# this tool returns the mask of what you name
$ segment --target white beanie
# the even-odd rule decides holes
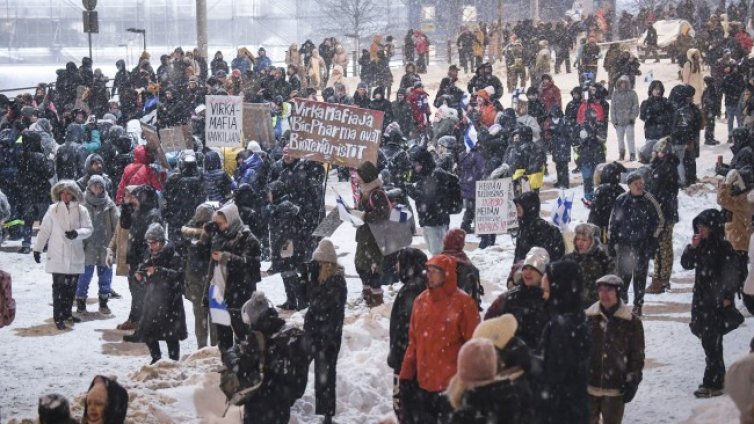
[[[550,261],[549,253],[543,248],[539,247],[532,247],[527,254],[524,260],[522,269],[528,266],[532,267],[536,270],[542,275],[544,275],[546,267]]]
[[[312,260],[314,261],[330,263],[338,263],[337,254],[335,248],[333,244],[328,238],[323,238],[319,243],[316,249],[312,255]]]
[[[254,153],[261,153],[262,149],[260,145],[257,141],[251,140],[247,145],[247,150],[248,150]]]

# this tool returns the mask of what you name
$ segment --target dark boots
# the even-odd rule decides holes
[[[86,299],[78,299],[77,297],[76,301],[77,311],[75,311],[79,314],[83,314],[87,313],[86,308]]]
[[[100,296],[99,299],[99,313],[105,315],[109,315],[111,314],[111,310],[107,307],[108,301],[108,297],[106,296]]]
[[[283,279],[284,287],[286,295],[286,302],[278,306],[278,308],[285,310],[293,311],[298,309],[297,292],[298,286],[300,285],[299,281],[298,276],[294,274],[295,275],[289,276],[284,276]]]
[[[373,289],[369,287],[364,287],[362,290],[362,297],[369,308],[380,306],[384,303],[383,297],[383,293],[382,289]]]

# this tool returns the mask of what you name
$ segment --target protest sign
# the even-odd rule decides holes
[[[161,146],[165,152],[179,152],[185,149],[191,149],[193,146],[193,140],[190,126],[186,125],[173,127],[163,128],[159,130],[159,137]]]
[[[153,126],[143,122],[140,122],[141,130],[142,131],[141,135],[144,140],[146,140],[146,145],[147,149],[155,153],[162,167],[168,170],[171,169],[166,157],[165,153],[161,145],[159,135],[157,129]]]
[[[206,96],[206,113],[205,136],[206,145],[210,147],[243,147],[242,141],[243,109],[242,97],[238,96]]]
[[[512,181],[509,177],[502,179],[477,181],[476,186],[475,221],[475,232],[477,235],[492,234],[504,234],[511,228],[515,227],[517,223],[516,218],[516,209],[513,203],[513,192]]]
[[[243,103],[243,127],[244,141],[248,142],[252,140],[257,141],[264,149],[269,149],[275,146],[276,142],[270,111],[270,106],[267,104]]]
[[[300,99],[296,99],[293,106],[290,121],[291,134],[289,144],[289,151],[292,156],[356,169],[362,162],[369,161],[376,164],[382,134],[383,112],[350,106]]]

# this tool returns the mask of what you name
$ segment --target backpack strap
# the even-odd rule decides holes
[[[392,210],[393,206],[391,201],[384,190],[383,189],[379,189],[380,192],[382,192],[386,199],[388,206],[388,210]],[[370,207],[374,208],[373,200],[372,197],[377,190],[375,190],[370,193],[369,197],[369,201]]]

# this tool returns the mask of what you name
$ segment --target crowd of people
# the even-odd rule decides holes
[[[403,45],[405,68],[392,101],[394,39],[377,35],[359,59],[360,81],[351,96],[347,83],[348,55],[336,38],[290,46],[280,69],[260,46],[256,56],[242,47],[229,65],[218,51],[210,63],[196,50],[162,55],[156,72],[146,51],[131,71],[121,59],[112,87],[88,57],[59,70],[56,83],[10,99],[0,95],[0,219],[11,237],[23,240],[19,252],[32,255],[53,276],[53,323],[63,331],[86,315],[88,288],[97,271],[99,314],[111,315],[112,274],[127,277],[131,301],[129,316],[118,327],[127,342],[146,343],[153,364],[162,359],[160,343],[165,341],[169,360],[180,361],[180,342],[189,336],[182,298],[191,301],[198,348],[217,344],[225,367],[222,388],[231,404],[244,405],[244,422],[288,423],[292,404],[304,394],[310,362],[315,362],[316,413],[328,424],[336,414],[336,375],[347,297],[345,274],[334,243],[313,233],[324,217],[326,169],[320,162],[295,158],[288,146],[292,103],[301,97],[384,112],[384,125],[378,161],[332,172],[353,181],[355,212],[365,224],[356,229],[355,267],[362,284],[361,300],[370,308],[383,304],[383,286],[402,282],[391,309],[388,365],[394,372],[394,411],[400,423],[598,423],[619,423],[642,380],[645,344],[642,322],[644,295],[669,291],[674,259],[673,227],[679,221],[678,192],[696,182],[701,132],[706,125],[704,144],[716,144],[714,126],[724,100],[733,160],[717,163],[719,210],[705,210],[693,220],[693,234],[679,261],[684,268],[696,270],[690,328],[705,349],[706,369],[695,397],[719,396],[726,383],[722,337],[743,321],[733,299],[741,292],[747,309],[754,309],[754,278],[748,278],[754,201],[753,66],[744,28],[730,22],[748,13],[730,6],[724,19],[692,10],[689,21],[703,26],[687,46],[678,41],[671,57],[681,65],[680,79],[666,97],[663,82],[652,80],[646,100],[639,102],[634,83],[644,64],[615,42],[603,53],[608,82],[597,79],[605,29],[594,16],[582,22],[485,24],[462,27],[457,39],[460,66],[450,65],[433,101],[424,87],[430,41],[422,31],[409,30]],[[479,271],[466,254],[465,236],[474,232],[476,181],[512,177],[518,223],[509,288],[484,311]],[[206,95],[242,96],[245,102],[268,104],[277,143],[264,147],[254,140],[228,154],[204,143]],[[550,157],[555,164],[557,188],[571,188],[569,165],[574,157],[590,218],[576,227],[570,253],[559,228],[540,217],[540,193]],[[412,246],[385,255],[369,225],[387,221],[396,204],[414,210],[429,254]],[[98,375],[87,394],[86,422],[123,422],[128,395],[115,381]],[[194,146],[177,154],[173,165],[159,161],[159,151],[140,139],[134,120],[164,128],[191,124]],[[634,37],[638,28],[649,27],[646,45],[652,48],[654,11],[644,11],[636,18],[621,16],[620,38]],[[280,275],[287,300],[275,308],[257,287],[264,275]],[[570,70],[572,52],[579,80],[565,103],[551,73]],[[69,410],[60,399],[40,399],[40,422],[63,422],[44,417]],[[611,122],[618,138],[618,157],[609,162],[605,145]],[[303,329],[293,328],[279,311],[306,310]],[[504,87],[492,64],[504,63],[512,108],[503,107]],[[638,118],[644,122],[644,145],[638,148],[633,131]],[[460,70],[475,72],[466,87],[458,87]],[[450,228],[450,216],[463,212],[461,228]],[[483,235],[479,248],[495,245],[495,235]],[[673,12],[684,18],[691,1],[684,1]],[[34,221],[41,222],[32,246]],[[647,287],[650,259],[655,267]]]

